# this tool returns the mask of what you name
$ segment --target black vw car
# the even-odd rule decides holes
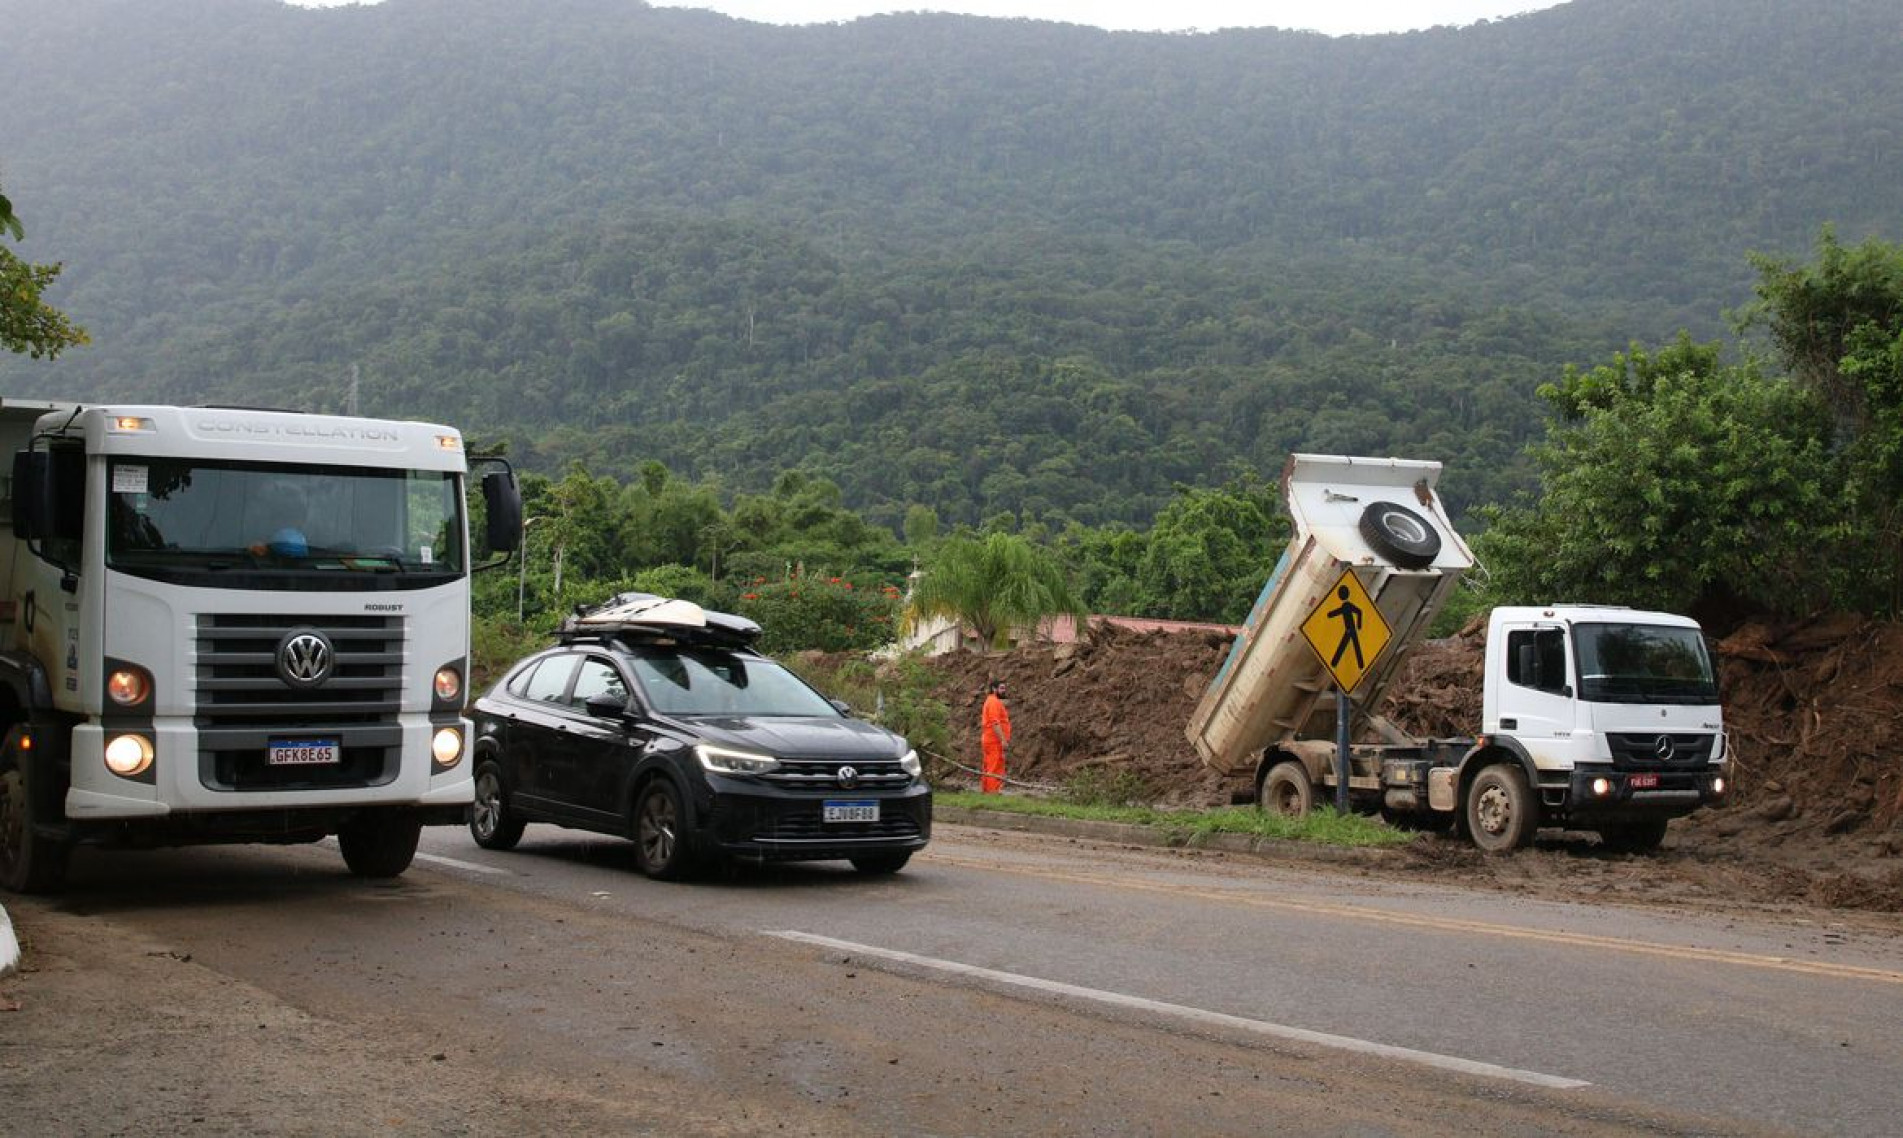
[[[896,873],[930,839],[931,797],[917,754],[902,737],[851,715],[754,647],[761,629],[742,618],[644,594],[624,594],[602,608],[564,623],[558,645],[521,660],[474,706],[476,800],[469,823],[473,837],[485,849],[511,849],[532,821],[631,837],[638,866],[651,877],[674,880],[719,857],[759,861],[844,859],[867,875]]]

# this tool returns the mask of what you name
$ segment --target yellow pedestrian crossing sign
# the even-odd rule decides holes
[[[1393,633],[1352,568],[1342,574],[1338,584],[1326,593],[1302,625],[1303,634],[1343,691],[1351,693],[1387,646]]]

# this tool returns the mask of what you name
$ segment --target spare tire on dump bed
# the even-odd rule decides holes
[[[1377,554],[1403,568],[1423,568],[1433,563],[1441,548],[1441,538],[1433,524],[1413,510],[1392,502],[1378,501],[1369,505],[1361,515],[1358,528],[1363,538]]]

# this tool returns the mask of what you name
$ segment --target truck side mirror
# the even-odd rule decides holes
[[[1538,689],[1544,687],[1540,673],[1538,652],[1534,643],[1522,643],[1517,648],[1517,672],[1523,685]]]
[[[523,525],[523,507],[520,492],[512,469],[486,473],[481,481],[486,509],[486,536],[489,549],[496,553],[510,553],[519,549]]]

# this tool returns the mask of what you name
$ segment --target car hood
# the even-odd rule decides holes
[[[907,748],[902,737],[861,719],[822,717],[780,717],[714,716],[675,720],[701,741],[784,758],[891,760],[901,757]]]

